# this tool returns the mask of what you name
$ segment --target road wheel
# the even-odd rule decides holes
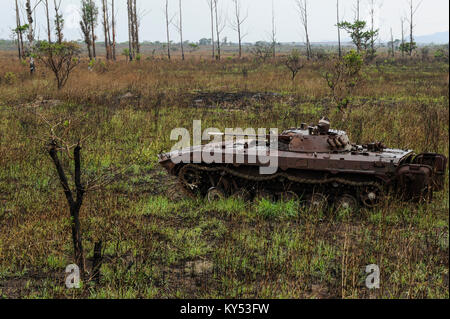
[[[223,190],[222,190],[219,188],[213,187],[209,189],[206,196],[209,202],[212,202],[220,200],[225,198],[226,196]]]
[[[306,201],[307,207],[308,207],[312,210],[317,211],[322,211],[326,209],[328,205],[328,198],[325,194],[321,193],[313,193],[308,196]]]
[[[353,196],[349,194],[343,194],[336,199],[335,206],[337,211],[343,210],[351,212],[353,212],[357,211],[358,207],[358,203],[357,199]]]
[[[184,166],[180,171],[179,174],[179,178],[187,188],[193,191],[197,191],[200,187],[202,178],[201,179],[201,175],[200,171],[194,168],[188,166]]]
[[[365,207],[371,208],[375,208],[381,205],[383,197],[383,193],[381,187],[377,186],[366,186],[360,190],[360,198]]]

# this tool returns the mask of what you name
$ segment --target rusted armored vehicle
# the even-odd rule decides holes
[[[249,200],[257,198],[266,198],[272,200],[299,200],[315,207],[329,207],[356,209],[361,206],[376,207],[381,203],[384,196],[391,194],[405,201],[430,200],[434,192],[443,190],[447,161],[444,155],[428,153],[417,155],[412,150],[391,149],[378,142],[365,145],[352,144],[345,131],[331,130],[328,119],[322,119],[317,126],[302,124],[301,128],[289,129],[274,137],[266,136],[261,144],[261,137],[245,135],[230,141],[192,147],[169,153],[159,155],[160,164],[171,174],[177,176],[182,187],[190,193],[205,196],[210,200],[231,196],[236,196]],[[261,167],[270,166],[273,161],[277,166],[271,174],[261,174]],[[219,160],[213,162],[204,160],[204,155],[214,153]],[[256,152],[265,156],[265,161],[251,156]],[[179,158],[185,158],[182,163]]]

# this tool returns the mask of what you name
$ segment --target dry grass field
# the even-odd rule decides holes
[[[157,163],[157,154],[171,149],[170,132],[175,127],[192,128],[192,119],[202,120],[203,128],[250,127],[277,127],[283,129],[316,122],[331,103],[330,93],[322,74],[322,61],[309,62],[292,82],[289,72],[281,61],[254,62],[251,56],[239,60],[232,57],[212,62],[208,56],[169,61],[159,58],[144,58],[139,62],[98,63],[89,71],[87,60],[77,67],[65,87],[58,91],[51,73],[38,63],[36,75],[30,77],[27,65],[20,64],[12,52],[0,52],[0,296],[7,298],[425,298],[449,298],[449,222],[448,171],[444,191],[437,194],[431,203],[403,203],[389,198],[376,210],[362,209],[356,213],[330,212],[313,213],[292,203],[246,202],[230,199],[213,203],[185,197],[176,184]],[[361,143],[379,140],[392,147],[449,154],[449,122],[448,63],[418,59],[402,61],[379,57],[377,62],[365,67],[364,83],[353,93],[350,112],[344,116],[331,107],[330,119],[333,127],[346,130],[352,141]],[[49,128],[45,121],[62,122],[71,141],[84,136],[82,152],[83,180],[120,171],[110,182],[86,194],[81,211],[81,226],[88,276],[91,272],[94,243],[102,240],[102,261],[100,282],[84,281],[81,289],[65,289],[65,267],[74,262],[68,206],[46,147]],[[380,265],[381,289],[367,290],[365,267],[370,264]],[[71,168],[71,159],[62,154],[64,166]]]

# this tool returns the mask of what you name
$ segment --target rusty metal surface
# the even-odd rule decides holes
[[[166,168],[168,172],[179,177],[185,187],[204,196],[208,196],[208,192],[222,192],[227,195],[238,193],[244,189],[255,196],[262,193],[279,194],[280,199],[285,198],[284,194],[295,194],[300,197],[311,198],[311,193],[318,192],[325,194],[330,201],[342,202],[342,198],[358,198],[360,203],[372,208],[386,192],[397,193],[403,200],[416,200],[431,197],[433,192],[443,190],[447,159],[444,155],[430,153],[417,155],[411,150],[391,149],[379,142],[362,145],[352,144],[344,131],[329,130],[329,123],[323,121],[317,126],[286,130],[278,138],[278,151],[274,155],[273,148],[268,141],[261,147],[255,138],[250,138],[192,147],[177,151],[160,155],[160,164]],[[266,165],[254,157],[257,151],[268,163],[277,162],[277,171],[269,176],[260,175],[258,168]],[[201,161],[203,153],[218,155],[218,161],[210,164]],[[174,164],[176,158],[187,155],[188,163]],[[192,176],[197,176],[194,182],[187,180]]]

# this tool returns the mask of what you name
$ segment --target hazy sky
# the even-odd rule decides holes
[[[336,41],[336,0],[308,0],[310,38],[312,42]],[[272,0],[241,0],[244,13],[248,10],[248,18],[243,27],[247,34],[244,41],[254,42],[260,40],[269,40],[269,33],[271,29],[271,20]],[[449,0],[424,0],[417,11],[416,24],[416,35],[425,35],[449,30]],[[209,8],[206,0],[182,0],[183,10],[184,40],[197,41],[202,37],[210,38],[210,25]],[[274,0],[276,19],[277,38],[278,42],[304,41],[304,36],[299,21],[294,0]],[[138,6],[143,13],[140,36],[142,40],[155,41],[165,41],[165,24],[163,10],[165,0],[138,0]],[[407,9],[407,0],[377,0],[376,24],[380,31],[381,40],[389,40],[391,26],[396,38],[400,38],[400,17],[406,15]],[[80,0],[62,0],[62,11],[66,20],[64,32],[66,38],[72,40],[81,39],[79,28],[79,8]],[[15,24],[14,0],[0,0],[0,38],[7,39],[11,38],[11,29]],[[127,41],[127,25],[126,0],[115,0],[117,9],[118,41]],[[43,5],[36,10],[36,16],[38,36],[43,40],[46,36],[46,26]],[[354,16],[353,8],[356,0],[340,0],[341,13],[342,19],[352,20]],[[233,17],[232,7],[232,0],[219,0],[221,11],[230,21]],[[227,26],[224,30],[222,36],[233,42],[237,41],[236,32],[231,29],[227,20]],[[169,0],[171,16],[178,13],[178,0]],[[361,17],[368,17],[368,6],[369,0],[362,0]],[[179,41],[177,30],[171,26],[171,37],[173,41]],[[102,37],[101,25],[99,25],[97,33],[100,41]],[[95,0],[99,5],[101,0]],[[24,4],[25,0],[18,0]]]

